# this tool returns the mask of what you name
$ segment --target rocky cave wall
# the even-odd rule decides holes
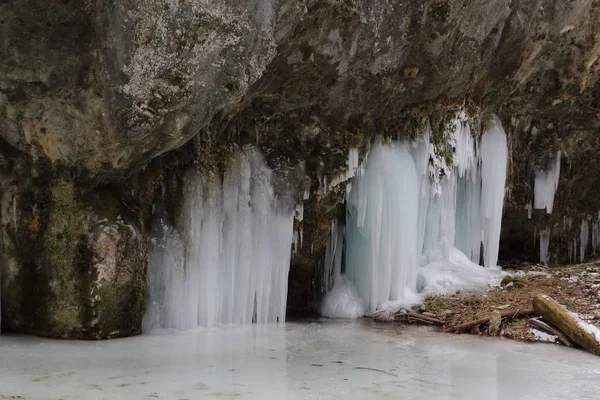
[[[476,121],[495,111],[508,131],[511,156],[501,250],[503,260],[535,260],[538,253],[533,232],[551,226],[553,260],[565,261],[567,240],[578,234],[576,227],[564,228],[564,216],[578,221],[600,210],[600,198],[593,189],[600,171],[595,160],[600,151],[600,39],[596,30],[600,19],[600,0],[541,0],[317,1],[278,0],[197,2],[182,0],[61,0],[8,0],[0,3],[0,182],[2,235],[2,326],[6,329],[56,337],[105,338],[139,333],[144,306],[148,227],[157,193],[166,190],[170,210],[176,213],[184,169],[197,167],[204,173],[221,173],[233,147],[249,143],[259,145],[277,176],[278,186],[312,191],[301,223],[305,238],[291,265],[288,304],[290,312],[311,311],[318,296],[318,263],[323,256],[332,218],[339,215],[343,192],[339,187],[318,195],[319,183],[344,169],[348,149],[358,147],[363,155],[374,135],[413,137],[429,122],[439,151],[451,153],[444,140],[442,129],[460,106]],[[529,221],[525,207],[531,198],[534,169],[545,168],[558,149],[564,153],[554,212],[549,216],[538,210]]]

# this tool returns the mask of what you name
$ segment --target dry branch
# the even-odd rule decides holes
[[[441,330],[448,332],[453,332],[458,333],[466,331],[471,329],[477,326],[489,323],[492,316],[490,316],[458,325],[453,327],[446,327]],[[500,313],[501,318],[515,318],[528,317],[537,315],[535,310],[531,309],[525,310],[507,310]]]
[[[444,323],[437,319],[423,315],[419,313],[402,309],[397,311],[393,315],[393,320],[397,321],[401,321],[409,323],[421,323],[433,325],[441,325]]]

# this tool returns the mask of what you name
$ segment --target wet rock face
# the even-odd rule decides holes
[[[316,293],[315,268],[324,251],[328,228],[343,196],[335,193],[316,195],[320,180],[343,170],[349,148],[365,149],[375,135],[414,135],[427,117],[433,125],[443,123],[445,111],[464,105],[471,114],[499,113],[512,144],[509,186],[513,197],[507,203],[502,246],[507,257],[532,257],[532,246],[522,244],[532,235],[523,208],[531,196],[531,170],[561,148],[586,172],[570,169],[568,193],[558,194],[552,227],[565,215],[588,213],[591,193],[585,190],[598,174],[596,164],[575,157],[580,149],[593,160],[600,148],[592,138],[600,127],[600,40],[596,34],[600,19],[600,1],[427,0],[396,1],[268,0],[253,1],[123,0],[10,0],[0,2],[0,169],[3,325],[14,330],[60,337],[97,337],[122,336],[139,332],[144,301],[146,257],[146,226],[157,182],[168,175],[174,209],[181,186],[180,172],[194,162],[203,170],[223,169],[231,146],[251,142],[259,144],[283,185],[311,187],[311,199],[305,204],[304,239],[291,267],[289,303],[291,311],[309,309]]]

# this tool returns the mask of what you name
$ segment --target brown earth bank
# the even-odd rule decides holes
[[[400,310],[390,315],[388,319],[408,323],[422,323],[442,326],[441,331],[506,337],[514,340],[527,342],[542,341],[561,343],[554,335],[547,336],[540,332],[531,320],[539,317],[533,309],[531,300],[540,295],[547,295],[566,307],[570,311],[577,314],[583,321],[600,328],[600,259],[589,263],[568,266],[558,265],[547,268],[539,265],[523,264],[517,269],[507,269],[499,287],[490,288],[486,293],[462,292],[452,294],[428,296],[422,304],[414,307],[410,310]]]

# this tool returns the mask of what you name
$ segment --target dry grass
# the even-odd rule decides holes
[[[594,263],[575,266],[544,269],[537,267],[530,267],[526,270],[514,274],[512,279],[508,278],[504,280],[504,286],[489,290],[486,294],[470,293],[460,293],[449,295],[428,297],[417,311],[429,313],[443,321],[446,328],[450,328],[467,322],[490,317],[493,311],[512,310],[523,310],[532,309],[532,298],[539,294],[547,294],[592,324],[599,325],[600,321],[600,264]],[[529,341],[534,339],[528,329],[527,319],[508,319],[503,320],[502,327],[502,335],[517,340]],[[484,334],[488,332],[482,327],[476,327],[471,333]]]

